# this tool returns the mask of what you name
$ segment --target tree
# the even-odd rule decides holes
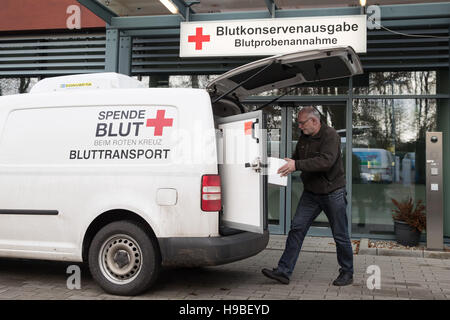
[[[28,92],[31,82],[32,78],[4,78],[0,79],[0,95],[4,94],[5,95],[21,93],[25,93]]]
[[[18,93],[26,93],[28,88],[30,84],[31,79],[29,78],[20,78],[20,82],[18,91],[20,92]]]

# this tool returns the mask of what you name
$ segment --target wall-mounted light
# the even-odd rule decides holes
[[[359,0],[359,1],[361,8],[361,14],[365,15],[366,13],[366,0]]]
[[[177,14],[179,11],[177,6],[175,6],[171,0],[158,0],[173,14]]]

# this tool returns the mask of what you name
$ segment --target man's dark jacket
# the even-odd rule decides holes
[[[302,171],[301,176],[304,186],[304,190],[319,194],[326,194],[345,186],[346,182],[341,152],[341,147],[340,138],[335,129],[328,126],[322,123],[321,127],[318,133],[313,136],[302,134],[299,139],[294,153],[292,157],[295,161],[296,170]]]

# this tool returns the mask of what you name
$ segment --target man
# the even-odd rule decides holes
[[[263,274],[284,284],[288,284],[300,252],[303,241],[311,224],[320,213],[324,211],[329,221],[333,236],[336,244],[340,275],[332,284],[338,286],[350,285],[353,281],[353,253],[348,231],[348,222],[346,214],[346,193],[345,186],[346,182],[340,148],[340,138],[334,129],[320,122],[320,114],[314,107],[305,107],[300,110],[298,117],[298,125],[303,133],[299,139],[292,159],[286,158],[287,163],[278,169],[278,173],[285,176],[297,170],[302,171],[301,176],[304,186],[304,190],[296,210],[286,242],[285,249],[279,261],[278,268],[261,270]]]

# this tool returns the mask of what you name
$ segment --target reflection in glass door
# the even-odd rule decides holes
[[[328,104],[310,104],[307,106],[315,106],[322,116],[322,122],[332,127],[338,131],[338,133],[345,133],[346,128],[346,104],[330,103]],[[286,209],[287,215],[286,220],[291,221],[294,216],[300,197],[303,191],[303,185],[300,176],[301,172],[297,171],[290,175],[290,182],[288,185],[288,192],[290,195],[290,200]],[[287,154],[290,158],[295,150],[295,148],[301,131],[298,127],[297,117],[301,108],[308,105],[297,105],[293,108],[289,108],[287,117],[290,121],[288,124],[288,133]],[[330,236],[331,232],[326,215],[322,212],[313,223],[309,233],[311,235],[317,235]],[[346,138],[341,138],[341,151],[343,156],[344,168],[345,166],[345,139]],[[287,226],[287,231],[289,231],[290,223]],[[341,135],[345,137],[345,134]]]

